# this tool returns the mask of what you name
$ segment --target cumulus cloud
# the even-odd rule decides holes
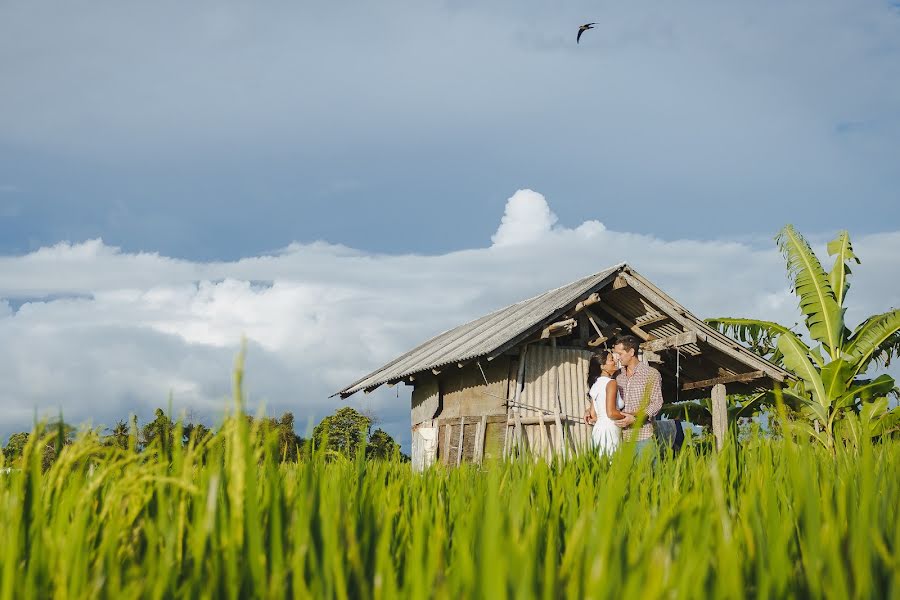
[[[508,199],[501,223],[496,233],[491,237],[495,246],[500,246],[534,242],[550,232],[559,218],[552,212],[543,195],[528,189],[520,189],[512,197]]]
[[[561,227],[543,195],[522,189],[511,197],[491,246],[430,256],[370,254],[340,245],[295,243],[276,253],[227,262],[206,263],[177,260],[150,253],[126,253],[99,240],[59,244],[24,255],[0,257],[0,346],[9,350],[0,365],[0,436],[30,426],[34,412],[53,415],[61,407],[67,420],[109,425],[133,412],[144,420],[171,396],[174,410],[187,410],[213,424],[223,412],[230,390],[230,370],[243,337],[248,341],[247,390],[254,411],[263,403],[272,414],[291,409],[301,424],[315,422],[342,404],[328,395],[431,336],[490,311],[625,260],[700,316],[745,315],[792,323],[798,320],[796,302],[789,292],[783,262],[770,239],[740,242],[669,240],[633,232],[613,231],[592,220],[573,228]],[[853,243],[864,264],[854,268],[850,320],[900,305],[900,288],[894,275],[900,243],[900,232],[857,237]],[[409,387],[352,396],[352,405],[377,412],[390,432],[407,443]],[[824,258],[824,240],[813,240]]]

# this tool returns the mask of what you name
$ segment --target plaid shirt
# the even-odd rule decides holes
[[[653,430],[652,421],[662,408],[663,400],[661,390],[661,377],[658,371],[643,362],[639,362],[633,374],[628,377],[626,368],[622,368],[616,379],[618,391],[624,403],[623,411],[633,414],[639,412],[649,386],[649,401],[646,407],[646,420],[642,428],[637,432],[633,432],[630,427],[625,429],[625,438],[639,441],[653,438]]]

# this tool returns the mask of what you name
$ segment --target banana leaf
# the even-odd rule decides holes
[[[829,278],[807,241],[789,224],[777,235],[776,240],[786,260],[788,273],[793,282],[794,291],[800,302],[800,309],[806,317],[807,329],[811,338],[821,343],[832,360],[839,357],[845,333],[842,309],[829,282]]]
[[[834,256],[835,260],[831,271],[829,274],[829,282],[834,292],[838,306],[843,306],[843,301],[849,288],[849,277],[851,274],[851,269],[847,263],[852,260],[860,264],[859,258],[855,254],[854,255],[848,231],[841,231],[836,239],[828,243],[827,247],[827,251],[830,256]]]
[[[851,335],[844,348],[844,352],[855,367],[856,374],[864,372],[872,361],[889,366],[891,359],[900,352],[900,309],[895,309],[888,312],[872,316],[864,321]]]

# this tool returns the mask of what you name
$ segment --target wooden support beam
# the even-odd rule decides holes
[[[600,297],[598,293],[593,293],[585,299],[577,303],[574,309],[576,313],[581,311],[590,306],[600,301]]]
[[[620,289],[628,286],[628,282],[622,274],[619,274],[615,279],[612,286],[614,290]]]
[[[569,319],[557,322],[545,327],[541,333],[540,339],[547,339],[570,334],[577,325],[577,321],[574,319]]]
[[[659,354],[652,351],[643,351],[642,360],[647,363],[662,363],[662,359]]]
[[[726,389],[725,385],[720,383],[714,386],[712,392],[712,424],[713,432],[716,442],[717,451],[723,450],[727,428],[727,418]]]
[[[588,340],[587,346],[592,348],[597,347],[601,345],[609,339],[602,335],[598,335]]]
[[[540,455],[543,459],[547,453],[548,449],[548,445],[546,425],[542,422],[539,426],[540,430]]]
[[[517,408],[514,417],[514,438],[513,442],[518,453],[521,454],[523,446],[522,439],[524,434],[523,427],[518,409]]]
[[[636,325],[613,307],[603,302],[596,303],[613,317],[618,320],[624,325],[629,328],[632,332],[643,340],[648,341],[655,338]]]
[[[646,351],[657,352],[670,348],[691,344],[695,344],[697,341],[696,331],[689,331],[678,334],[642,343],[640,347]]]
[[[520,425],[530,425],[554,423],[556,422],[556,414],[542,414],[544,415],[530,416],[520,416],[516,415],[512,418],[508,418],[507,423],[509,425],[514,425],[518,423]],[[559,414],[560,422],[580,423],[584,423],[583,419],[571,415]]]
[[[449,465],[451,456],[450,455],[450,445],[451,441],[452,425],[448,422],[445,426],[445,449],[443,453],[441,453],[445,455],[445,464]]]
[[[668,314],[661,314],[636,321],[636,324],[641,327],[646,327],[647,325],[654,324],[667,320],[671,318]]]
[[[556,453],[564,458],[565,458],[564,432],[561,420],[561,416],[559,412],[554,415],[557,429],[557,434]]]
[[[784,376],[776,370],[770,369],[763,365],[765,361],[755,356],[745,348],[726,336],[714,331],[707,335],[698,330],[698,339],[723,352],[745,363],[756,362],[769,377],[776,381],[784,381]],[[653,304],[658,307],[669,305],[674,307],[679,316],[672,318],[687,330],[696,329],[698,326],[685,317],[686,313],[685,309],[673,301],[669,302],[665,300],[654,286],[648,282],[646,285],[633,274],[627,272],[623,274],[629,285]]]
[[[593,328],[599,336],[604,334],[597,322],[606,323],[600,319],[593,312],[589,310],[585,310],[585,314],[586,314]]]
[[[483,460],[485,435],[487,422],[487,417],[483,415],[476,430],[476,435],[474,453],[474,462],[481,464]]]
[[[766,376],[765,372],[761,371],[753,371],[753,372],[737,374],[725,376],[683,384],[682,389],[684,391],[709,387],[731,383],[752,381]]]
[[[509,433],[509,426],[508,424],[504,426],[502,457],[505,460],[509,455],[508,447],[510,438]]]
[[[459,432],[456,462],[457,466],[461,464],[461,460],[463,451],[464,433],[464,418],[461,416],[459,426]]]

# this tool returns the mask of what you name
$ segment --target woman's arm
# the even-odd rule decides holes
[[[585,410],[584,415],[585,422],[589,425],[592,425],[596,422],[597,418],[596,412],[594,408],[594,400],[588,394],[588,405]]]
[[[607,384],[606,389],[606,406],[607,414],[611,420],[616,420],[620,419],[625,416],[617,407],[617,384],[615,379],[611,379]]]

